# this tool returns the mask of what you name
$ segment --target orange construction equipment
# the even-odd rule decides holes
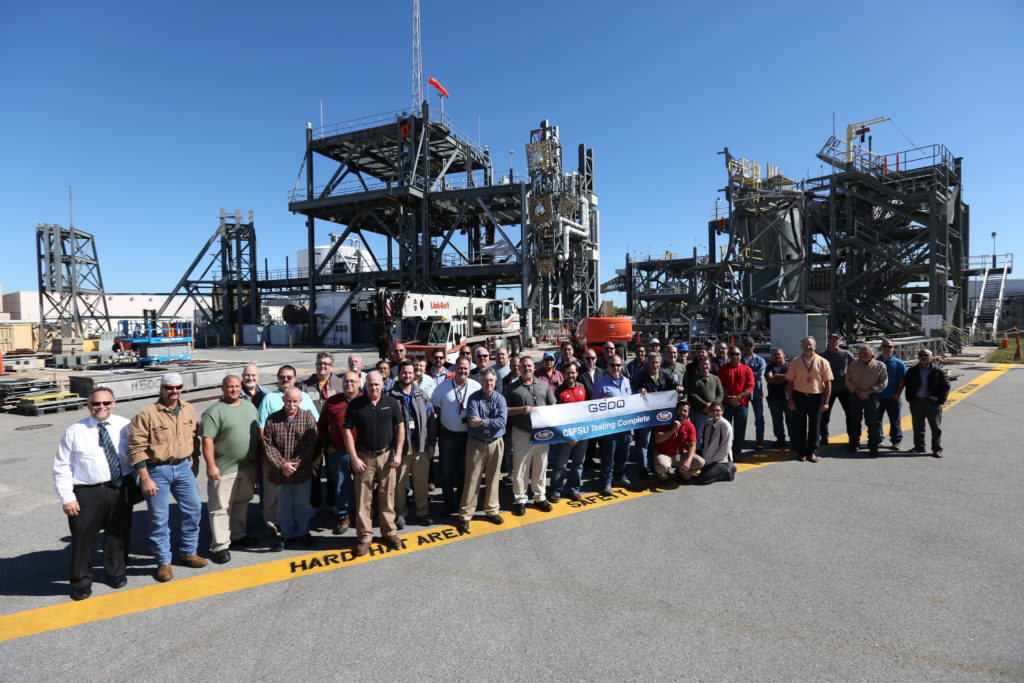
[[[578,329],[578,336],[586,340],[588,347],[599,347],[608,341],[624,343],[630,342],[633,336],[632,317],[588,317],[581,322]]]

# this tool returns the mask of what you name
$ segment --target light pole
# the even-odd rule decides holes
[[[992,268],[995,269],[996,267],[996,239],[997,233],[993,231],[991,235],[993,242]]]

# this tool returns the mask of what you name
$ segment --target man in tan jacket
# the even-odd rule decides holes
[[[882,435],[878,427],[878,394],[887,386],[888,378],[886,366],[873,358],[873,347],[869,344],[862,344],[858,351],[858,359],[848,365],[844,381],[846,387],[850,392],[848,421],[848,452],[854,453],[859,449],[862,419],[866,423],[868,432],[869,457],[877,458]]]
[[[180,400],[183,383],[181,374],[171,372],[162,375],[159,400],[137,414],[131,423],[128,446],[130,459],[139,475],[139,484],[149,508],[149,538],[158,568],[155,577],[158,582],[173,579],[169,521],[169,494],[173,493],[181,514],[181,534],[178,553],[181,564],[194,568],[205,567],[208,561],[197,555],[201,506],[196,477],[201,453],[198,435],[199,420],[193,406]]]

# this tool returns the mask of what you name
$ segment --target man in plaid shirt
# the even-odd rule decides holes
[[[293,387],[286,390],[283,396],[283,408],[269,416],[264,427],[263,440],[267,462],[266,473],[270,480],[279,486],[277,503],[278,519],[284,541],[279,536],[270,550],[278,551],[300,540],[307,547],[312,547],[315,543],[309,532],[309,525],[313,515],[313,510],[310,504],[310,494],[312,467],[318,444],[317,422],[311,413],[299,407],[303,394],[300,389]]]

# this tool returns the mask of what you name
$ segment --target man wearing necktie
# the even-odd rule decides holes
[[[134,483],[134,475],[127,456],[129,420],[112,414],[116,404],[112,391],[105,387],[95,387],[88,399],[89,416],[70,426],[62,436],[53,465],[55,487],[67,516],[71,535],[71,554],[70,573],[71,597],[78,601],[92,595],[92,559],[99,530],[104,530],[103,556],[108,586],[116,589],[126,585],[126,569],[131,528],[131,506],[127,489]]]

